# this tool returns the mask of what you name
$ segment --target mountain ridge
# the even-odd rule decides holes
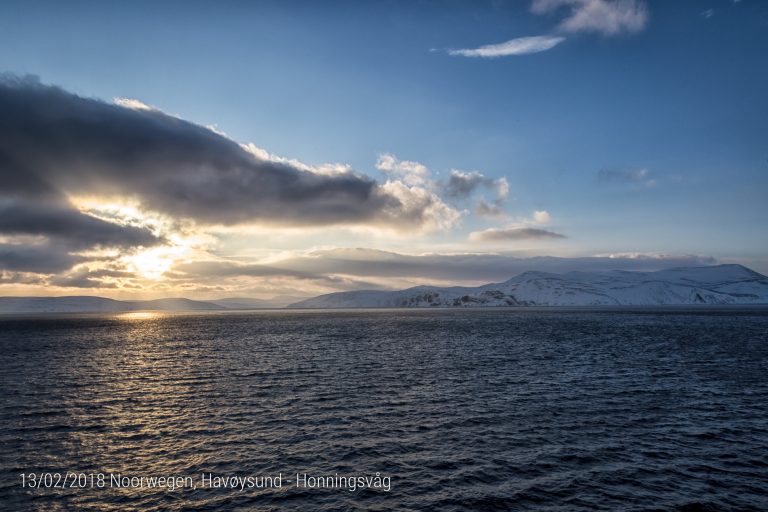
[[[536,271],[525,271],[501,283],[491,283],[475,287],[441,287],[421,286],[395,291],[367,290],[332,293],[301,301],[287,306],[294,309],[337,308],[417,307],[562,306],[730,304],[768,304],[768,278],[739,264],[724,264],[699,267],[679,267],[650,272],[612,270],[601,272],[569,272],[564,274]]]
[[[561,274],[541,271],[525,271],[505,281],[473,287],[462,286],[442,287],[422,285],[398,291],[364,290],[332,293],[290,303],[287,297],[264,299],[237,297],[201,301],[178,297],[148,300],[119,300],[95,296],[21,297],[0,297],[0,314],[118,312],[149,310],[172,311],[222,311],[287,308],[298,309],[448,307],[588,306],[730,304],[768,304],[768,277],[737,263],[696,267],[679,267],[650,272],[615,270],[595,272],[572,271]]]

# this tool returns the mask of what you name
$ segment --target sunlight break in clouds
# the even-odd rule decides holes
[[[456,56],[473,57],[494,58],[498,57],[529,54],[536,53],[548,50],[552,48],[565,40],[565,38],[560,36],[533,36],[529,37],[523,37],[510,40],[503,43],[486,45],[472,49],[468,49],[448,50],[449,55]]]
[[[131,98],[120,98],[118,97],[113,100],[115,104],[122,107],[131,109],[136,110],[147,110],[145,111],[157,110],[157,109],[139,100]]]

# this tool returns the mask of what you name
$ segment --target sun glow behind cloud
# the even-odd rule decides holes
[[[474,156],[456,167],[438,159],[421,160],[421,149],[402,155],[384,152],[355,169],[344,163],[316,164],[279,156],[250,143],[240,144],[221,130],[191,123],[134,100],[111,104],[75,96],[62,89],[23,81],[0,85],[0,105],[20,105],[25,115],[3,121],[8,136],[0,139],[0,149],[25,164],[33,180],[20,180],[21,172],[9,167],[11,188],[0,189],[0,264],[0,286],[29,285],[28,292],[72,293],[73,289],[89,289],[101,294],[119,295],[217,297],[315,294],[352,289],[404,287],[434,282],[476,284],[475,279],[508,279],[507,270],[489,276],[462,275],[464,267],[482,259],[482,254],[533,255],[539,250],[568,257],[587,244],[569,212],[554,200],[530,197],[514,161],[500,169],[474,167]],[[598,182],[643,183],[650,189],[656,177],[642,167],[601,172]],[[445,273],[431,273],[431,263],[418,266],[419,274],[401,275],[402,264],[431,253],[447,255]],[[314,269],[309,262],[339,259],[347,248],[364,248],[362,263],[354,259],[335,266],[327,262]],[[23,126],[40,125],[41,137],[31,137]],[[58,113],[55,131],[41,111]],[[388,262],[397,260],[396,271],[381,273]],[[318,246],[327,249],[320,257],[312,252]],[[552,221],[550,207],[558,224],[544,230]]]
[[[507,176],[486,174],[482,170],[446,167],[434,172],[426,164],[382,152],[373,166],[384,175],[379,181],[344,164],[311,165],[274,155],[252,144],[239,144],[224,134],[134,103],[109,106],[34,84],[29,86],[42,102],[51,101],[99,134],[105,127],[80,111],[101,110],[111,126],[136,128],[98,141],[98,152],[87,129],[53,169],[38,153],[20,155],[33,163],[41,182],[49,183],[65,203],[43,209],[43,220],[61,228],[46,230],[34,249],[59,251],[62,263],[41,275],[4,272],[0,278],[13,284],[36,278],[46,291],[80,288],[156,297],[182,294],[195,297],[301,295],[356,289],[407,287],[428,282],[478,284],[473,276],[461,276],[462,267],[478,257],[479,243],[500,251],[532,250],[564,235],[540,228],[551,220],[547,210],[535,210],[530,218],[518,216]],[[412,255],[426,251],[455,255],[461,265],[447,258],[447,274],[431,275],[423,264],[418,275],[398,275],[378,269],[397,259],[401,267]],[[317,269],[309,262],[346,256],[345,247],[369,247],[361,253],[372,261],[345,260],[342,266],[321,264]],[[29,204],[21,208],[11,201],[6,209],[29,216],[24,233],[35,235],[40,216]],[[52,136],[51,147],[72,142],[72,133]],[[73,232],[84,239],[77,245],[61,245],[62,232],[71,238]],[[328,246],[322,257],[306,253],[311,246]],[[150,137],[154,143],[147,151],[134,141]]]
[[[189,255],[190,251],[190,247],[184,246],[164,246],[145,250],[124,258],[128,268],[132,271],[147,279],[154,280],[159,279],[178,262],[183,262],[185,257]]]
[[[149,229],[164,242],[160,245],[152,247],[141,247],[125,254],[120,254],[114,250],[101,251],[97,256],[107,257],[112,256],[127,271],[148,280],[157,281],[175,265],[187,262],[204,252],[206,246],[214,241],[213,237],[199,230],[192,223],[184,225],[158,213],[143,211],[138,204],[116,198],[78,197],[72,199],[73,204],[82,212],[108,222]]]

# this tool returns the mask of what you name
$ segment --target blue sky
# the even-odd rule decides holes
[[[375,166],[382,153],[427,166],[435,183],[455,170],[480,172],[488,182],[506,178],[510,196],[502,205],[507,217],[488,218],[473,213],[478,200],[494,201],[492,184],[454,203],[455,210],[467,212],[454,228],[425,234],[416,239],[339,235],[337,246],[362,246],[405,252],[409,246],[421,250],[524,251],[529,255],[585,256],[612,253],[692,254],[743,263],[768,272],[768,94],[768,4],[752,0],[675,1],[538,0],[539,5],[527,1],[365,2],[3,2],[0,6],[0,63],[4,72],[35,75],[74,94],[102,99],[132,98],[200,125],[213,125],[233,139],[312,166],[338,161],[381,182],[387,177]],[[551,48],[537,52],[488,58],[451,55],[451,50],[474,49],[525,37],[563,38]],[[559,240],[508,240],[505,245],[476,246],[467,241],[471,232],[535,226],[567,237]],[[593,19],[629,7],[643,16],[611,28],[609,19]],[[547,211],[547,223],[531,222],[533,211]],[[301,249],[295,241],[283,247],[272,239],[272,250]],[[610,11],[583,12],[591,1]],[[317,246],[317,236],[309,235],[306,247]]]

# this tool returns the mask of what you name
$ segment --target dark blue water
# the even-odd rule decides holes
[[[77,316],[0,318],[0,471],[0,507],[5,510],[480,510],[578,511],[583,510],[768,510],[768,316],[764,311],[730,312],[445,310],[441,311],[272,312],[238,314]],[[86,479],[113,474],[133,476],[188,476],[196,487],[98,487]],[[389,488],[296,488],[296,474],[389,478]],[[202,485],[201,474],[245,477],[282,475],[282,486],[233,489]],[[54,486],[56,475],[86,475],[80,486]]]

